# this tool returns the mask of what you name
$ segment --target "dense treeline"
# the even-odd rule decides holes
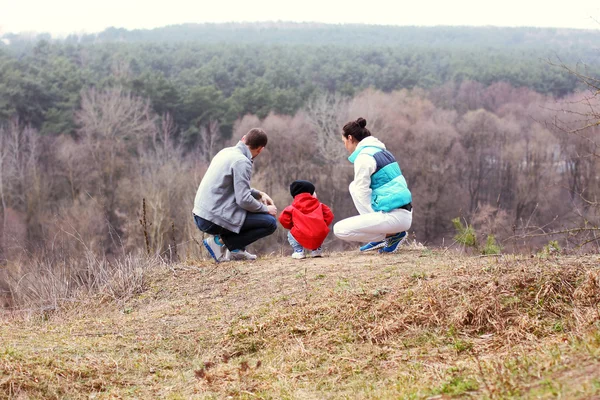
[[[600,33],[596,30],[582,30],[555,28],[510,27],[461,27],[439,26],[434,27],[390,26],[355,24],[296,23],[290,22],[265,22],[263,23],[230,23],[182,24],[147,30],[128,30],[121,28],[109,28],[97,34],[73,34],[63,39],[68,43],[133,42],[185,42],[222,43],[303,45],[368,46],[382,46],[386,47],[409,46],[440,48],[495,48],[548,49],[562,53],[588,49],[597,43]],[[32,35],[5,34],[4,37],[20,47],[28,47]],[[40,34],[39,39],[51,39],[49,34]]]
[[[475,81],[487,86],[497,82],[507,82],[516,87],[528,87],[540,93],[561,97],[574,92],[578,80],[543,61],[555,57],[558,50],[563,60],[597,65],[598,54],[589,50],[589,46],[600,34],[594,31],[512,28],[429,28],[285,24],[269,26],[223,25],[177,26],[147,31],[107,30],[97,35],[72,36],[63,40],[26,40],[16,35],[8,36],[9,45],[0,46],[0,123],[15,117],[45,134],[76,133],[72,114],[79,108],[81,91],[90,87],[101,89],[119,86],[150,100],[153,110],[159,115],[169,113],[188,144],[198,144],[200,129],[217,120],[222,135],[229,138],[235,121],[248,113],[263,118],[271,111],[292,116],[312,97],[321,93],[339,93],[350,96],[370,87],[387,92],[418,87],[428,89],[438,87],[448,82]]]
[[[144,242],[147,237],[153,252],[167,252],[177,243],[180,254],[198,251],[193,239],[199,236],[190,216],[195,190],[210,159],[223,146],[232,144],[253,126],[262,126],[269,134],[269,145],[255,163],[254,185],[270,193],[280,207],[289,202],[288,184],[296,178],[315,181],[321,200],[332,206],[338,220],[356,213],[346,188],[353,174],[339,136],[340,125],[359,115],[366,117],[372,132],[386,143],[399,160],[415,198],[414,233],[419,240],[435,244],[454,237],[451,219],[461,216],[483,234],[495,234],[501,241],[534,227],[578,226],[582,220],[597,221],[598,208],[577,195],[592,199],[600,197],[599,158],[590,156],[590,144],[598,134],[598,126],[573,137],[545,126],[561,104],[528,89],[498,83],[487,88],[476,82],[465,82],[459,86],[450,85],[433,90],[396,91],[388,94],[370,89],[351,98],[334,95],[316,98],[292,117],[271,113],[264,119],[249,114],[235,123],[233,139],[224,140],[213,123],[202,130],[202,145],[186,150],[170,115],[157,116],[147,101],[121,88],[86,90],[74,118],[78,135],[40,136],[34,129],[15,120],[0,130],[2,170],[0,188],[3,211],[3,254],[26,249],[60,248],[57,239],[63,237],[68,248],[82,246],[99,253],[146,248]],[[282,232],[270,239],[256,245],[275,250],[285,239]],[[523,243],[505,242],[507,248],[517,248]],[[331,248],[343,245],[331,238]],[[141,214],[148,223],[140,227]],[[563,101],[573,103],[575,97]]]

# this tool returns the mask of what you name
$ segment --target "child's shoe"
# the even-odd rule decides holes
[[[318,257],[322,257],[322,248],[320,247],[316,249],[311,251],[310,255],[314,258]]]
[[[291,257],[294,259],[304,259],[306,257],[304,251],[305,250],[297,250],[296,252],[295,250]]]

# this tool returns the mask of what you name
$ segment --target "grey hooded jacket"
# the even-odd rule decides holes
[[[260,192],[250,187],[252,171],[252,158],[249,148],[241,141],[235,146],[226,148],[218,152],[211,162],[200,184],[195,197],[193,212],[196,215],[233,232],[239,233],[246,217],[247,212],[264,213],[268,212],[267,206],[257,200],[260,196]]]

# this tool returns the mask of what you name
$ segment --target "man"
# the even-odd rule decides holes
[[[246,252],[246,246],[273,233],[276,229],[276,219],[277,209],[272,200],[267,194],[250,187],[253,159],[259,155],[266,146],[268,139],[263,129],[253,128],[235,146],[226,148],[217,153],[211,162],[200,184],[196,194],[193,211],[195,223],[200,230],[213,236],[202,242],[216,262],[235,260],[254,260],[257,256]]]

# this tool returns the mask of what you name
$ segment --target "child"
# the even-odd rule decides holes
[[[322,257],[322,251],[321,246],[330,231],[329,226],[332,223],[334,216],[329,207],[319,202],[315,192],[315,187],[311,182],[303,180],[295,180],[290,186],[290,192],[294,199],[291,205],[285,208],[280,215],[279,220],[283,227],[290,230],[288,233],[288,240],[294,251],[292,255],[293,259],[302,259],[306,257],[305,253],[305,249],[310,250],[311,257]]]

